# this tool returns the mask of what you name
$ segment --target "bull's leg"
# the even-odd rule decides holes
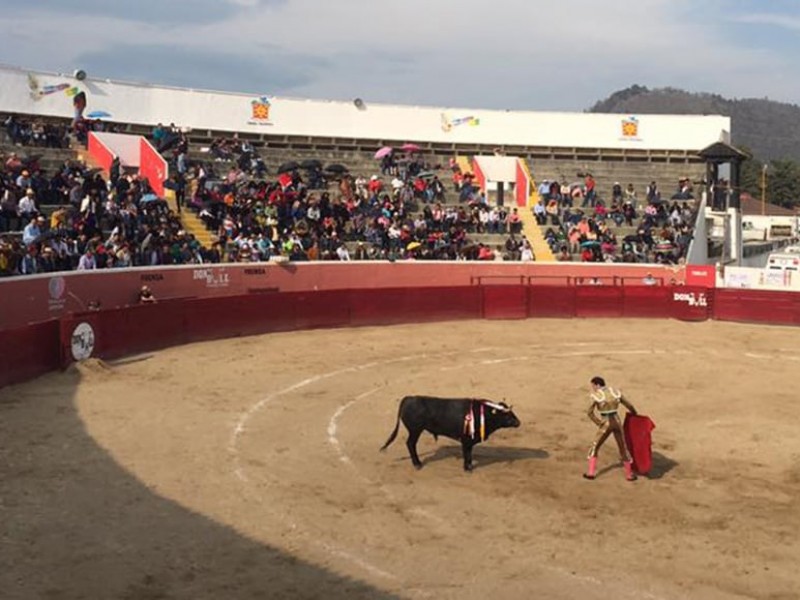
[[[472,471],[473,467],[472,458],[472,452],[473,444],[469,441],[462,440],[462,452],[464,463],[464,471]]]
[[[409,435],[406,442],[409,453],[413,464],[416,469],[422,469],[422,463],[419,458],[416,447],[419,437],[421,436],[422,430],[417,431],[413,431],[409,430]]]

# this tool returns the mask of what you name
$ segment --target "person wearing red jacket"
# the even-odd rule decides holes
[[[623,405],[632,415],[636,415],[637,411],[629,401],[623,396],[622,392],[607,385],[602,377],[597,376],[591,379],[590,405],[587,412],[588,416],[598,427],[595,439],[590,448],[588,458],[588,471],[582,476],[591,480],[595,479],[597,472],[597,458],[599,450],[610,435],[614,436],[624,468],[625,476],[628,481],[636,480],[631,459],[625,444],[622,421],[619,415],[619,405]]]

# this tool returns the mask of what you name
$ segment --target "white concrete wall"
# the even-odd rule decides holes
[[[94,135],[113,153],[119,157],[122,166],[138,167],[140,164],[140,144],[141,136],[120,134],[104,132],[96,132]]]
[[[516,182],[516,168],[517,158],[506,156],[475,156],[473,160],[477,161],[488,182],[497,182],[512,183]]]
[[[108,120],[139,124],[172,123],[184,127],[275,134],[418,141],[575,147],[699,150],[730,135],[730,117],[720,116],[635,115],[506,111],[441,107],[400,106],[373,104],[366,100],[362,111],[351,102],[282,98],[269,95],[269,89],[257,94],[233,94],[92,79],[79,82],[70,76],[0,66],[0,111],[67,117],[73,116],[72,99],[62,90],[42,95],[47,86],[71,85],[87,93],[87,114],[100,110],[111,114]],[[254,109],[263,99],[263,95],[269,103],[268,113],[255,118]]]

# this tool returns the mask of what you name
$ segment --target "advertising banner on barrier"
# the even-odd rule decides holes
[[[713,313],[713,303],[715,290],[704,287],[696,287],[684,286],[677,288],[669,288],[669,297],[671,304],[668,314],[674,318],[681,320],[694,321],[700,321],[707,320]]]
[[[687,265],[685,273],[685,283],[689,286],[712,288],[716,287],[716,265]]]

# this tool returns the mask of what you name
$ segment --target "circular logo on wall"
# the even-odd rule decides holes
[[[48,287],[51,300],[58,300],[62,298],[64,294],[66,287],[66,283],[64,277],[54,277],[49,280]]]
[[[89,323],[82,322],[75,327],[71,337],[71,350],[74,361],[84,360],[91,357],[95,344],[95,335],[93,329]]]

